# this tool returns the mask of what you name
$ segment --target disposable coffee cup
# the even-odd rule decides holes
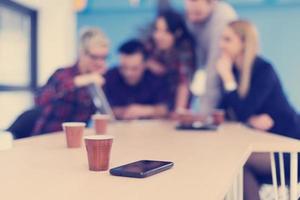
[[[94,127],[96,134],[105,134],[107,133],[107,129],[108,123],[110,119],[110,116],[106,114],[96,114],[92,116],[92,120],[93,120]]]
[[[224,123],[225,119],[225,114],[224,110],[215,110],[212,115],[213,121],[213,122],[215,125],[219,125],[223,123]]]
[[[88,136],[84,137],[84,139],[86,147],[88,160],[89,170],[94,171],[105,171],[109,169],[110,155],[111,150],[113,141],[113,136],[109,135],[90,135],[92,136]]]
[[[86,124],[81,122],[67,122],[62,124],[64,132],[65,132],[66,138],[67,147],[70,148],[80,148],[82,144],[83,135]]]
[[[5,132],[0,131],[0,151],[3,150],[8,150],[12,148],[13,144],[13,137],[12,133],[11,133],[7,131],[3,131]]]

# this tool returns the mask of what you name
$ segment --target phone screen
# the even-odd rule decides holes
[[[219,128],[218,127],[217,125],[209,124],[198,124],[192,123],[190,124],[180,124],[176,126],[176,129],[179,130],[197,130],[201,131],[199,130],[208,131],[215,131]]]
[[[155,169],[165,165],[168,162],[156,161],[148,161],[144,160],[146,161],[140,161],[129,164],[122,167],[121,166],[122,170],[135,173],[141,173],[149,171],[153,169]]]
[[[122,176],[137,177],[143,177],[155,174],[156,173],[163,171],[172,167],[173,166],[173,162],[161,161],[142,160],[140,161],[139,161],[128,164],[118,167],[111,169],[111,174],[116,175]]]

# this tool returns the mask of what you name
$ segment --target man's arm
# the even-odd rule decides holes
[[[175,111],[186,110],[188,108],[189,92],[189,88],[187,83],[182,83],[178,85],[177,89],[176,98],[175,107]]]
[[[42,87],[37,93],[35,99],[36,104],[39,106],[43,106],[48,105],[48,104],[64,98],[64,97],[67,93],[75,90],[76,88],[73,79],[73,77],[71,78],[66,75],[63,70],[65,69],[59,69],[51,76],[45,86]]]
[[[145,117],[156,118],[161,118],[165,117],[168,113],[168,110],[166,105],[162,104],[157,104],[159,105],[147,106],[141,106],[144,107],[145,111]]]
[[[124,115],[126,110],[126,107],[121,107],[117,106],[119,107],[113,107],[112,109],[114,114],[117,119],[124,119]]]
[[[52,75],[45,86],[40,89],[36,95],[35,101],[38,106],[44,106],[57,101],[62,100],[67,97],[67,95],[74,91],[78,88],[81,88],[90,84],[103,85],[104,81],[103,77],[99,74],[98,73],[94,73],[83,75],[73,76],[69,74],[71,73],[66,72],[65,69],[59,69]]]
[[[132,104],[132,105],[121,107],[114,107],[113,109],[114,113],[118,119],[132,119],[151,118],[160,118],[164,117],[168,114],[168,110],[166,105],[162,104],[152,105],[150,105]]]

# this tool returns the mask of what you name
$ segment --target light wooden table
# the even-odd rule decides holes
[[[84,147],[77,149],[66,149],[64,134],[59,133],[20,140],[15,142],[13,149],[6,151],[0,152],[0,199],[7,200],[71,200],[98,199],[117,200],[121,199],[140,200],[159,200],[164,199],[181,200],[185,199],[192,200],[222,200],[230,188],[233,181],[239,173],[251,152],[300,151],[300,142],[283,137],[260,133],[246,128],[238,124],[225,124],[216,132],[193,132],[176,131],[173,123],[161,121],[142,121],[138,122],[116,123],[109,127],[109,134],[115,135],[111,158],[111,168],[116,166],[142,159],[169,160],[175,163],[173,169],[145,179],[134,179],[110,176],[108,172],[92,172],[88,170],[86,151]],[[91,134],[93,130],[87,130],[85,134]]]

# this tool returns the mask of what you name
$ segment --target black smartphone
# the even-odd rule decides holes
[[[145,160],[142,160],[134,162],[114,168],[110,169],[110,173],[111,175],[128,177],[139,178],[143,178],[148,177],[166,170],[170,169],[174,164],[173,162],[165,161]]]
[[[214,131],[218,129],[218,126],[213,124],[205,124],[191,123],[189,124],[178,124],[176,127],[177,130],[193,130],[198,131],[196,130],[200,131],[198,130],[207,131]]]

